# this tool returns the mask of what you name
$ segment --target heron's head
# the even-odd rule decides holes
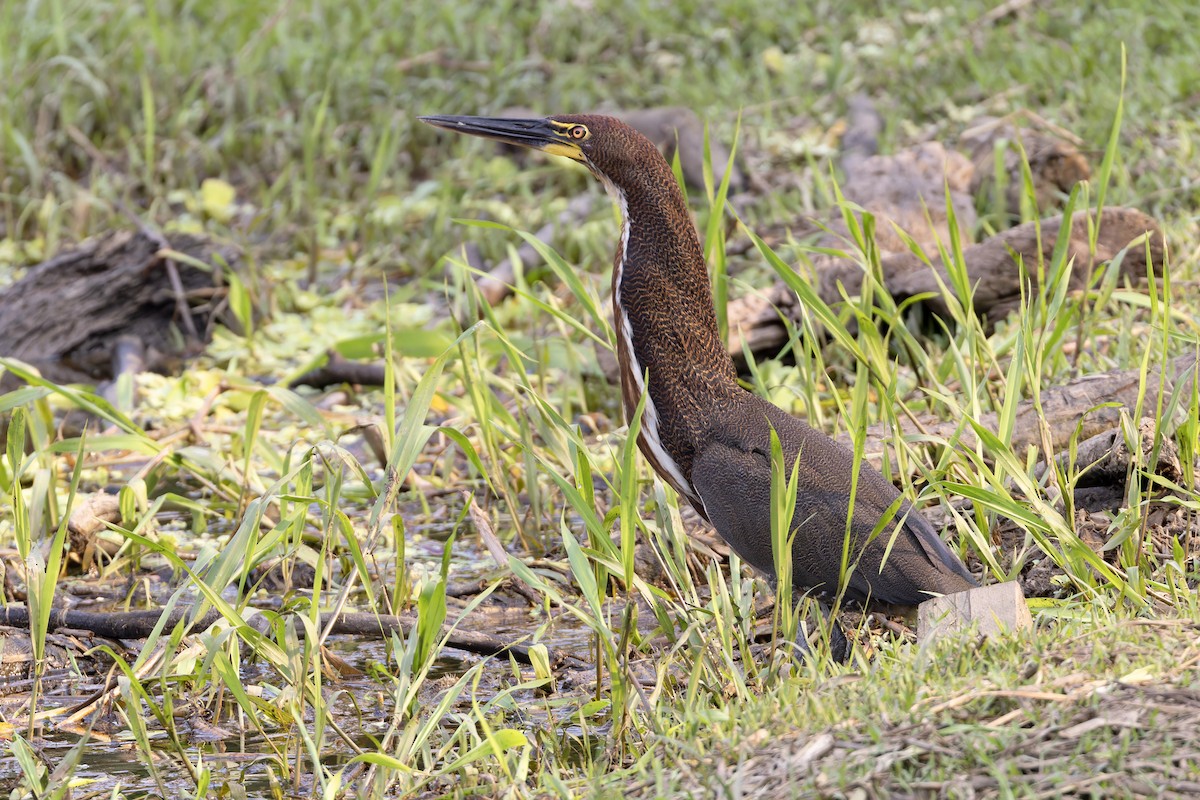
[[[601,115],[558,115],[540,119],[517,119],[497,117],[457,116],[422,116],[421,121],[447,130],[496,140],[573,159],[584,164],[603,182],[625,188],[639,171],[638,167],[662,158],[652,143],[628,125],[615,118]]]

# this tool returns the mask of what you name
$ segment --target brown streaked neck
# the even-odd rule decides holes
[[[631,418],[644,390],[650,395],[642,419],[639,447],[660,475],[695,504],[700,501],[691,483],[692,463],[704,444],[715,410],[741,391],[733,364],[720,338],[704,255],[683,194],[658,150],[630,160],[616,176],[600,175],[622,211],[622,235],[614,261],[613,288],[614,316],[622,378],[623,403],[627,419]]]
[[[725,384],[737,385],[736,370],[720,338],[709,279],[703,251],[684,196],[662,157],[655,151],[653,160],[645,159],[616,178],[602,177],[610,194],[622,208],[622,236],[614,259],[613,298],[616,325],[627,319],[640,372],[662,373],[664,379],[690,373],[704,379],[689,385],[651,386],[656,400],[660,391],[704,392]]]

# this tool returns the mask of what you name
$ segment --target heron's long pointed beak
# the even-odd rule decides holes
[[[482,137],[583,161],[585,157],[579,146],[566,138],[566,130],[569,126],[546,119],[517,119],[492,117],[432,115],[418,118],[425,123],[451,131]]]

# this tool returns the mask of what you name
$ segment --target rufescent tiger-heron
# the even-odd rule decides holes
[[[771,528],[771,429],[777,431],[788,472],[799,458],[792,555],[793,583],[826,602],[844,588],[843,598],[861,605],[915,606],[934,595],[964,591],[977,585],[971,574],[908,500],[874,468],[861,462],[852,510],[851,481],[855,462],[852,451],[739,385],[735,367],[720,338],[703,251],[683,195],[665,159],[650,141],[616,118],[594,115],[563,115],[540,120],[462,116],[425,116],[422,121],[443,129],[493,139],[580,161],[600,180],[620,208],[623,225],[613,267],[612,293],[623,402],[627,417],[633,414],[644,391],[647,395],[637,444],[655,471],[696,509],[746,562],[773,577],[775,573]],[[835,624],[831,641],[835,656],[845,656],[845,637]],[[842,563],[848,534],[848,564]]]

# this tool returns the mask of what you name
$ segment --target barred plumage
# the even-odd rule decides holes
[[[622,236],[614,262],[613,295],[624,408],[632,415],[644,391],[648,394],[638,445],[657,473],[697,509],[747,562],[770,575],[774,573],[770,523],[770,433],[777,432],[788,467],[800,460],[792,552],[793,584],[826,597],[836,595],[863,604],[916,605],[934,594],[957,592],[977,585],[965,566],[898,490],[869,465],[860,464],[854,507],[849,506],[855,459],[848,449],[743,388],[719,335],[704,255],[685,200],[664,157],[640,134],[613,117],[567,114],[539,121],[467,117],[425,117],[426,121],[443,128],[493,138],[573,158],[585,164],[605,185],[622,212]],[[843,564],[844,543],[848,534],[850,563]]]

